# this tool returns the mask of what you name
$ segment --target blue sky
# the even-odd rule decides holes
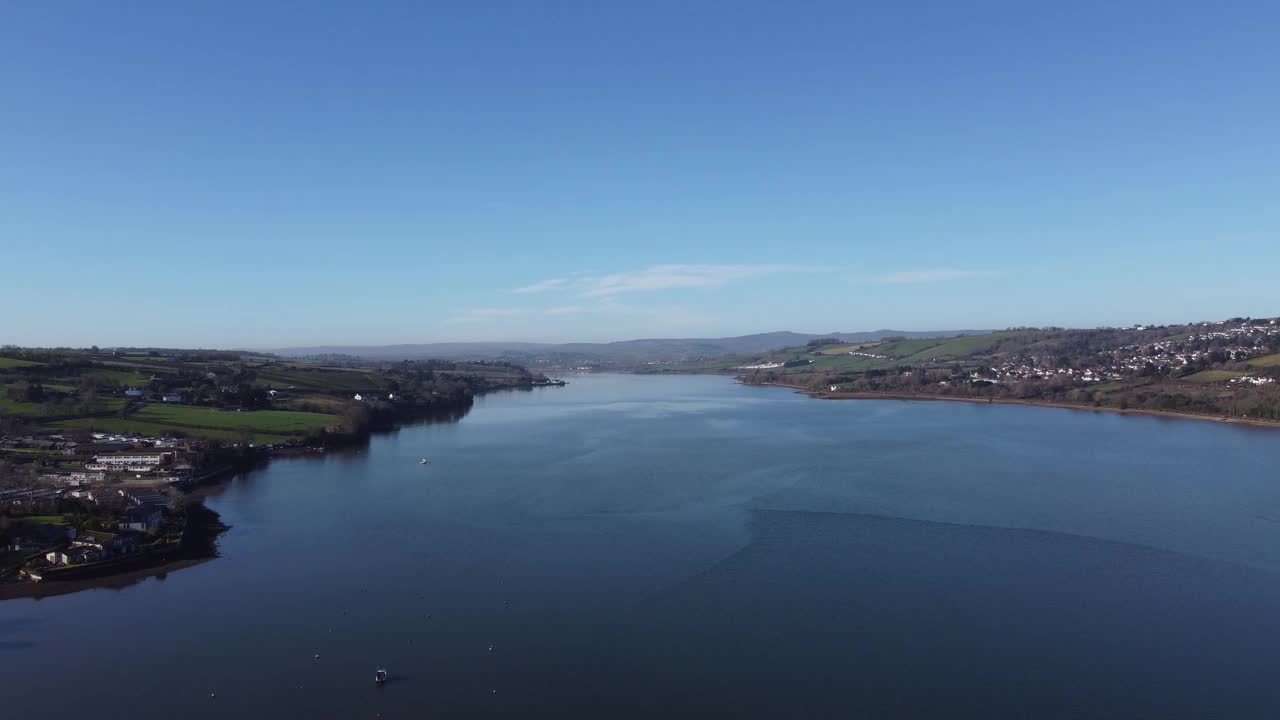
[[[602,340],[660,336],[716,336],[785,329],[808,331],[1121,324],[1280,314],[1280,3],[783,3],[238,3],[5,3],[0,13],[0,343],[276,347],[301,344],[497,339]]]

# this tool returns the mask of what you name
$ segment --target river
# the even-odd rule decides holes
[[[779,388],[744,387],[722,377],[575,376],[567,387],[486,395],[458,422],[412,426],[373,437],[366,449],[316,458],[282,459],[218,488],[207,501],[230,526],[215,560],[125,587],[0,603],[0,664],[6,717],[258,718],[582,717],[1273,717],[1280,690],[1272,678],[1280,652],[1280,432],[1203,422],[1018,406],[902,401],[816,401]],[[390,683],[376,688],[372,675],[379,664],[390,670]]]

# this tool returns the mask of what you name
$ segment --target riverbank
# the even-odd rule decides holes
[[[215,559],[215,557],[204,557],[173,560],[146,567],[118,573],[74,580],[43,581],[39,582],[29,581],[0,584],[0,601],[26,598],[39,599],[95,589],[120,590],[140,583],[151,578],[163,579],[172,572],[196,566]]]
[[[217,538],[228,529],[216,512],[204,506],[202,502],[193,502],[183,508],[182,533],[178,541],[161,543],[154,547],[92,563],[40,569],[40,578],[0,583],[0,600],[28,597],[38,598],[98,587],[119,588],[134,584],[150,577],[163,576],[172,571],[189,567],[217,557]]]
[[[173,487],[195,502],[186,508],[187,517],[182,544],[151,555],[136,554],[91,564],[57,569],[38,580],[7,580],[0,583],[0,600],[48,597],[97,588],[118,589],[139,583],[151,577],[164,577],[167,573],[204,563],[217,557],[217,538],[228,529],[214,512],[202,504],[209,491],[231,476],[264,468],[274,459],[322,456],[367,445],[372,435],[397,432],[406,425],[437,422],[457,422],[471,410],[474,395],[467,395],[464,403],[441,405],[426,404],[393,406],[395,411],[374,416],[359,430],[346,433],[328,433],[291,444],[239,448],[233,457],[222,457],[217,464]],[[566,383],[560,381],[531,384],[515,384],[492,387],[476,396],[506,391],[531,391],[536,388],[563,387]]]
[[[1141,415],[1174,419],[1187,419],[1273,429],[1280,429],[1280,421],[1275,421],[1185,412],[1099,406],[1058,401],[1041,401],[1021,399],[1008,399],[946,396],[895,392],[831,392],[813,391],[802,387],[780,383],[742,383],[748,385],[786,388],[815,399],[830,400],[889,400],[912,401],[947,401],[983,404],[997,404],[1030,406],[1131,415]]]

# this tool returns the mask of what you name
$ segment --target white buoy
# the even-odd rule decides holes
[[[319,659],[321,655],[317,654],[313,657],[315,657],[315,659]]]
[[[216,693],[215,692],[211,692],[210,695],[211,698],[215,698],[216,697]]]

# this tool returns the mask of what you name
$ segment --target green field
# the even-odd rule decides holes
[[[79,409],[79,403],[72,406],[67,406],[55,404],[30,403],[14,401],[0,393],[0,414],[12,415],[26,417],[68,417],[85,414]],[[113,398],[102,398],[95,402],[90,412],[95,413],[115,412],[125,405],[126,400]]]
[[[4,357],[0,357],[0,369],[5,368],[9,368],[30,367],[43,365],[43,363]]]
[[[823,355],[844,355],[851,351],[865,350],[879,345],[879,342],[865,342],[859,343],[836,345],[824,346],[818,351]]]
[[[892,354],[904,361],[911,363],[926,361],[932,358],[961,358],[989,351],[1005,339],[1022,334],[1018,332],[1000,332],[994,333],[946,339],[933,339],[921,341],[907,341],[899,344]],[[925,344],[913,352],[902,354],[909,347],[907,343],[920,343]]]
[[[138,434],[150,436],[164,436],[179,433],[194,437],[201,437],[236,442],[241,439],[241,431],[235,430],[188,427],[114,418],[78,418],[50,423],[50,427],[63,428],[82,428],[96,431],[126,434]],[[291,440],[292,436],[254,431],[254,443],[269,444]]]
[[[142,375],[135,372],[120,370],[95,370],[88,374],[105,378],[112,382],[125,387],[142,387],[151,384],[150,375]]]
[[[320,430],[335,423],[335,416],[325,414],[295,411],[273,410],[246,411],[220,410],[212,408],[172,405],[151,405],[144,406],[130,419],[149,423],[197,428],[239,430],[243,428],[276,434],[306,434]]]
[[[787,374],[801,374],[820,371],[835,371],[858,372],[880,368],[889,368],[901,365],[914,365],[927,364],[933,360],[950,360],[963,358],[990,351],[1005,339],[1023,334],[1016,331],[952,338],[924,338],[852,345],[833,346],[822,351],[822,355],[813,364],[786,369]],[[847,355],[848,350],[859,348],[873,348],[876,355],[887,355],[886,359]]]
[[[806,365],[787,368],[782,372],[789,374],[800,374],[821,371],[847,371],[858,372],[877,367],[896,364],[897,360],[872,358],[860,356],[851,356],[842,354],[815,358],[813,363]]]
[[[1240,375],[1238,372],[1225,370],[1205,370],[1188,376],[1182,379],[1189,382],[1204,383],[1225,382]]]
[[[306,395],[299,397],[291,397],[284,400],[277,400],[273,402],[274,406],[281,409],[311,412],[310,408],[319,408],[319,412],[338,414],[351,401],[347,398],[335,398],[317,394],[315,395]]]
[[[344,393],[351,393],[382,390],[368,373],[358,371],[309,369],[285,366],[281,368],[263,368],[258,371],[255,384],[262,387],[271,387],[275,389],[303,389],[321,392]]]
[[[1265,355],[1249,360],[1248,364],[1253,367],[1280,367],[1280,353]]]
[[[15,401],[0,393],[0,413],[26,417],[36,417],[46,415],[46,407],[40,404],[21,402]]]
[[[127,369],[131,368],[149,373],[174,373],[178,369],[173,366],[159,363],[171,362],[171,359],[163,358],[149,358],[148,361],[123,359],[108,360],[102,361],[102,365]]]
[[[62,525],[66,525],[66,518],[62,515],[40,515],[38,516],[23,516],[19,518],[21,522],[29,524]]]

